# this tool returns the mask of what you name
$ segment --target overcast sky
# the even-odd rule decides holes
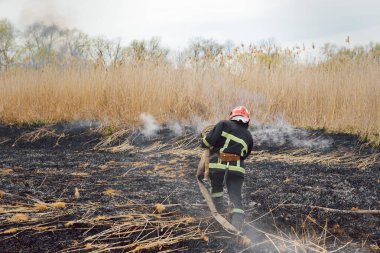
[[[207,38],[212,38],[222,43],[228,39],[238,43],[258,42],[265,39],[274,38],[276,42],[284,46],[304,43],[308,46],[313,42],[318,46],[322,46],[324,42],[343,44],[347,36],[350,36],[351,45],[373,42],[380,42],[380,0],[208,0],[194,0],[188,1],[182,0],[0,0],[0,18],[7,18],[20,29],[36,21],[53,22],[65,27],[72,28],[76,27],[91,35],[103,35],[109,38],[121,38],[126,44],[133,39],[148,39],[154,36],[161,37],[163,44],[174,49],[179,49],[185,46],[191,38],[199,36]]]

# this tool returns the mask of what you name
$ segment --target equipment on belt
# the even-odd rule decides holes
[[[220,152],[222,153],[219,153],[219,159],[223,162],[229,162],[238,161],[242,158],[238,155],[229,153]]]
[[[240,156],[235,154],[221,152],[220,154],[219,152],[219,158],[221,162],[227,162],[226,167],[224,175],[223,183],[224,187],[226,185],[228,173],[230,162],[236,161],[240,161]]]

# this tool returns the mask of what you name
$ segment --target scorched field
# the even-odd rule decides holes
[[[248,172],[246,176],[243,196],[246,210],[245,233],[251,240],[251,244],[228,233],[213,220],[196,182],[195,173],[201,150],[199,146],[199,134],[192,126],[183,127],[180,135],[164,125],[151,137],[144,136],[144,129],[124,130],[106,135],[96,125],[62,124],[35,126],[0,126],[0,244],[1,252],[375,252],[379,250],[380,228],[379,214],[380,206],[379,200],[380,166],[379,150],[365,145],[355,135],[329,134],[322,131],[292,129],[292,131],[277,128],[253,126],[251,131],[255,141],[254,151],[247,164]],[[278,139],[271,139],[275,134]]]

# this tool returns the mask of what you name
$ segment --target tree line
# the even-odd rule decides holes
[[[237,46],[231,40],[221,44],[211,39],[193,38],[182,52],[176,52],[176,56],[169,59],[170,50],[162,45],[159,38],[154,37],[149,40],[134,40],[125,46],[120,39],[109,39],[102,37],[92,37],[77,29],[64,29],[54,24],[46,24],[39,22],[31,24],[22,31],[17,30],[13,24],[7,19],[0,19],[0,70],[5,70],[13,67],[40,68],[50,64],[65,66],[75,63],[84,64],[93,64],[100,67],[116,67],[125,64],[138,63],[147,61],[154,62],[170,62],[174,61],[178,64],[199,64],[203,65],[209,62],[222,66],[232,60],[252,64],[259,63],[264,64],[269,68],[280,63],[286,63],[294,61],[301,52],[305,50],[305,46],[282,49],[272,40],[266,40],[256,45],[252,44],[246,46],[242,44]],[[339,47],[326,43],[320,51],[326,62],[336,61],[341,62],[371,57],[380,62],[380,43],[372,43],[366,46],[348,47]]]

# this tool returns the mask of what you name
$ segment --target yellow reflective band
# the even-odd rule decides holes
[[[211,146],[206,139],[206,136],[202,139],[204,144],[209,148],[211,147]]]
[[[223,137],[227,138],[227,142],[228,140],[232,140],[236,142],[241,144],[243,147],[242,151],[241,152],[241,156],[244,156],[244,151],[246,152],[245,155],[248,151],[248,147],[244,140],[241,139],[233,135],[223,131],[222,134]],[[223,150],[225,149],[224,147]],[[221,152],[223,152],[222,150]]]
[[[216,169],[226,170],[227,166],[223,164],[217,163],[209,163],[209,168]],[[230,171],[234,171],[239,172],[245,174],[245,169],[239,166],[237,166],[229,165],[228,170]]]
[[[239,213],[244,214],[244,210],[238,208],[234,208],[232,211],[232,213]]]
[[[220,153],[224,151],[228,146],[230,141],[231,140],[227,138],[224,144],[223,148],[220,149]]]
[[[223,196],[223,192],[216,192],[218,193],[213,193],[211,194],[213,198],[222,197]]]

